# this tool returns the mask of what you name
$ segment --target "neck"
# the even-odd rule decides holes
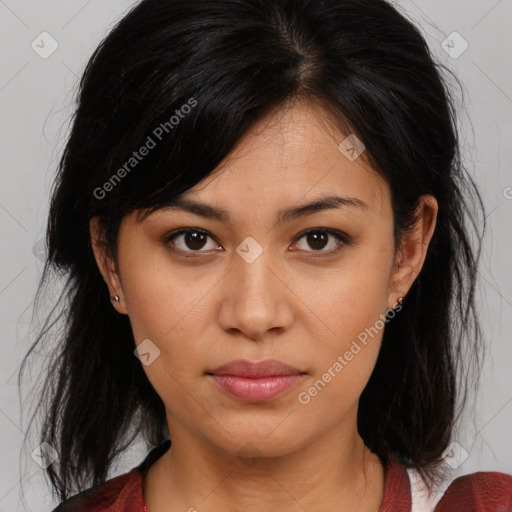
[[[256,448],[251,454],[249,443],[243,458],[200,440],[187,429],[174,428],[171,448],[150,467],[144,481],[144,491],[148,508],[152,512],[168,512],[179,510],[210,512],[221,510],[228,512],[240,510],[248,512],[321,510],[378,512],[384,495],[384,471],[379,459],[364,444],[357,431],[345,432],[335,428],[321,438],[289,454],[277,457],[260,457]]]

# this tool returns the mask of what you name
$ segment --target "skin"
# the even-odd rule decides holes
[[[266,116],[249,131],[210,177],[186,192],[186,197],[230,212],[231,224],[176,209],[158,211],[140,223],[135,212],[124,218],[119,231],[119,258],[117,264],[108,257],[96,220],[91,220],[91,238],[98,266],[112,295],[120,296],[116,311],[129,316],[137,345],[148,338],[160,349],[160,355],[143,369],[165,405],[172,448],[151,467],[143,483],[146,503],[151,512],[198,511],[360,511],[377,512],[383,499],[385,474],[381,462],[364,444],[356,429],[358,400],[372,372],[380,349],[382,328],[307,404],[299,403],[298,396],[309,389],[348,350],[361,332],[372,326],[405,295],[421,270],[435,226],[438,202],[431,196],[422,196],[416,226],[404,240],[402,250],[395,254],[393,246],[393,219],[389,186],[361,156],[352,162],[337,149],[346,136],[336,130],[319,104],[296,102]],[[265,403],[245,403],[229,396],[213,384],[206,372],[237,358],[253,360],[277,359],[306,373],[299,383],[280,397]],[[329,195],[352,197],[367,203],[367,209],[351,206],[327,209],[276,225],[277,212]],[[165,244],[164,236],[181,227],[199,228],[210,233],[202,245],[182,235]],[[321,243],[300,234],[308,228],[340,230],[351,238],[346,245],[331,234]],[[247,236],[254,238],[264,251],[250,264],[235,251]],[[250,464],[240,455],[254,457]]]

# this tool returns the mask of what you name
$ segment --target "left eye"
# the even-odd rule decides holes
[[[309,247],[313,248],[313,252],[333,253],[338,251],[344,243],[348,243],[346,239],[339,233],[335,231],[326,229],[312,229],[302,234],[302,236],[297,240],[305,239]],[[329,236],[333,237],[337,239],[337,243],[331,243],[330,249],[324,250],[329,244]]]
[[[179,251],[191,253],[205,252],[219,247],[208,232],[197,228],[183,228],[172,233],[165,238],[165,244],[170,244],[178,249]],[[310,252],[333,253],[339,251],[342,245],[349,243],[348,239],[336,231],[328,229],[310,229],[302,234],[293,245],[300,246],[300,241],[304,239],[312,250]],[[299,250],[308,250],[307,248],[299,247]],[[208,239],[210,239],[211,247],[208,247]],[[332,238],[336,238],[336,242],[332,242]],[[178,243],[182,244],[181,248]]]

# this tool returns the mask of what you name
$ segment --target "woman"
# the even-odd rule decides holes
[[[91,58],[80,84],[78,106],[53,193],[48,228],[49,254],[42,285],[53,267],[67,273],[66,328],[49,370],[42,408],[48,410],[41,436],[59,455],[46,471],[61,503],[55,511],[296,511],[410,511],[412,506],[435,511],[512,510],[512,476],[500,473],[478,473],[453,480],[446,468],[469,378],[482,348],[474,297],[479,248],[470,246],[470,227],[478,225],[466,205],[481,198],[461,162],[453,100],[419,30],[383,0],[253,0],[179,1],[143,0],[116,25]],[[106,480],[113,463],[139,435],[152,449],[142,463],[130,471]],[[461,366],[461,355],[470,349],[474,366]]]

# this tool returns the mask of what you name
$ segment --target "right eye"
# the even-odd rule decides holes
[[[174,231],[165,237],[165,245],[171,245],[171,250],[179,252],[190,253],[203,253],[208,251],[202,250],[208,242],[209,237],[213,242],[213,237],[207,232],[198,228],[181,228],[175,231]],[[219,247],[214,242],[210,248],[211,249],[215,249]]]

